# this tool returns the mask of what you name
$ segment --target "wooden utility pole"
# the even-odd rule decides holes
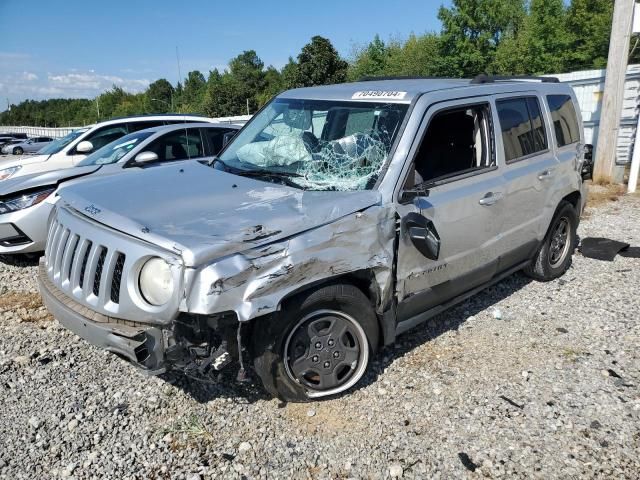
[[[603,97],[593,178],[595,183],[612,183],[616,162],[616,152],[627,68],[629,47],[635,0],[615,0],[614,10],[609,50],[604,93]]]

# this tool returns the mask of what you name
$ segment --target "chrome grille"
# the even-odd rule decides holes
[[[171,265],[176,292],[180,291],[183,270],[182,259],[175,254],[102,225],[78,213],[74,209],[57,206],[51,217],[48,237],[45,249],[47,276],[53,285],[76,302],[101,315],[139,322],[166,323],[174,319],[179,309],[180,298],[178,294],[164,306],[148,305],[139,294],[135,280],[141,267],[149,257],[156,256],[164,259]]]
[[[72,231],[56,219],[52,227],[46,250],[47,258],[47,266],[50,278],[56,283],[72,293],[77,297],[84,298],[91,304],[104,305],[110,301],[115,306],[119,303],[121,282],[125,255],[118,251],[112,251],[109,247],[83,237],[78,233]]]

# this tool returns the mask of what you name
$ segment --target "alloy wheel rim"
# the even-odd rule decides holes
[[[302,318],[290,332],[287,338],[284,349],[284,363],[286,372],[291,379],[304,387],[308,397],[312,398],[337,394],[353,386],[363,375],[368,364],[369,349],[366,334],[358,322],[352,317],[344,312],[329,310],[318,310]]]
[[[570,221],[565,217],[561,217],[555,226],[551,238],[549,249],[549,260],[551,268],[556,268],[563,263],[569,250],[571,242],[570,241],[571,234],[570,229]]]

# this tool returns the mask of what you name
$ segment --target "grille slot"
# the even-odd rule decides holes
[[[92,247],[92,243],[91,241],[87,241],[87,245],[84,257],[83,257],[81,266],[79,282],[79,287],[82,288],[84,287],[84,281],[85,273],[89,257]]]
[[[116,304],[119,304],[120,298],[120,290],[122,277],[126,256],[122,253],[117,253],[117,258],[115,263],[111,285],[110,298],[111,301]]]
[[[78,235],[74,235],[73,241],[74,243],[73,249],[70,255],[70,258],[68,268],[66,273],[66,277],[67,279],[71,279],[72,268],[73,268],[76,253],[78,249],[80,242]]]
[[[99,294],[102,276],[103,269],[107,253],[107,249],[103,247],[99,247],[100,251],[97,263],[94,277],[93,282],[93,288],[92,290],[94,295],[98,296]]]

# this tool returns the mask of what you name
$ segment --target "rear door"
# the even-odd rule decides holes
[[[397,273],[398,321],[408,320],[427,310],[488,281],[495,275],[502,246],[501,234],[504,216],[504,181],[498,166],[495,150],[493,107],[488,97],[435,104],[428,109],[410,153],[412,162],[397,209],[400,218]],[[421,235],[439,242],[439,256],[430,258],[421,247]],[[431,233],[420,230],[420,222],[430,222],[435,229]]]
[[[496,110],[498,118],[498,147],[504,156],[505,162],[503,173],[506,183],[504,202],[505,213],[503,231],[505,246],[499,268],[504,270],[531,257],[545,233],[546,229],[544,225],[545,210],[553,180],[559,173],[557,160],[550,145],[549,128],[543,110],[544,104],[539,96],[534,92],[515,95],[500,95],[495,100]]]

